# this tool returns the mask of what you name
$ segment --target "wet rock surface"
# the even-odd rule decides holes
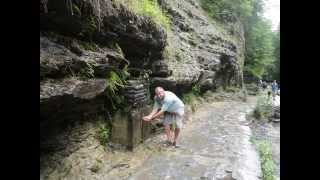
[[[228,101],[210,103],[199,105],[195,113],[189,112],[188,119],[184,123],[179,142],[180,148],[168,147],[165,143],[165,137],[162,133],[148,139],[131,151],[127,151],[125,147],[116,144],[110,143],[105,147],[101,146],[95,137],[95,133],[97,129],[95,123],[91,122],[86,122],[75,126],[74,131],[69,131],[67,136],[62,135],[56,138],[69,144],[68,148],[59,150],[58,153],[40,158],[40,162],[44,164],[40,172],[40,179],[116,179],[183,179],[233,179],[246,180],[257,179],[260,175],[260,164],[257,153],[249,140],[251,133],[244,116],[254,107],[255,102],[255,98],[248,98],[248,102],[241,102],[232,100]],[[73,139],[78,144],[67,142],[67,139]],[[64,156],[70,149],[74,151],[67,156]],[[154,125],[161,122],[155,120]]]
[[[274,170],[274,174],[276,178],[276,179],[280,179],[280,123],[278,122],[271,122],[264,121],[260,122],[256,122],[251,124],[250,126],[253,131],[253,134],[257,141],[258,140],[264,140],[270,142],[272,146],[272,153],[273,161],[275,165]]]
[[[280,122],[280,106],[275,106],[274,108],[273,106],[272,112],[273,116],[271,118],[272,121],[276,122]]]
[[[247,117],[250,122],[251,120],[250,127],[252,130],[253,134],[252,138],[257,141],[265,141],[271,144],[272,154],[272,158],[274,165],[275,163],[274,170],[274,175],[277,180],[281,179],[280,178],[280,96],[276,96],[272,103],[272,111],[271,115],[272,116],[267,119],[256,120],[252,117]],[[266,92],[263,93],[266,94]]]
[[[145,161],[129,179],[226,179],[230,178],[247,180],[256,179],[261,176],[260,165],[258,155],[253,146],[249,141],[251,133],[250,128],[246,125],[245,114],[252,109],[254,104],[248,104],[232,101],[234,102],[223,102],[215,103],[199,108],[197,112],[192,115],[191,121],[187,123],[185,128],[181,130],[180,148],[169,147],[165,152],[153,155]]]

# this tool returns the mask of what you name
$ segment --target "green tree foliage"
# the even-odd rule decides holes
[[[271,22],[266,19],[262,16],[263,12],[264,4],[263,0],[254,0],[253,6],[253,10],[251,15],[244,24],[245,26],[246,51],[244,73],[251,77],[260,78],[271,80],[275,78],[275,73],[278,68],[279,64],[277,64],[276,55],[276,50],[280,48],[279,44],[281,39],[276,40],[276,33],[272,31],[271,26]]]
[[[275,49],[274,52],[275,60],[274,65],[271,72],[270,71],[270,75],[271,73],[273,78],[271,79],[277,79],[275,80],[280,81],[280,26],[279,24],[274,40],[274,45]]]
[[[276,33],[271,30],[271,23],[266,19],[262,16],[264,7],[264,1],[262,0],[201,0],[201,4],[203,9],[207,11],[210,16],[214,19],[219,21],[223,19],[221,19],[221,14],[229,13],[235,17],[238,17],[241,22],[243,23],[245,31],[245,37],[246,41],[245,44],[246,48],[245,57],[244,72],[248,77],[263,78],[268,80],[275,79],[280,80],[280,45],[280,27]]]
[[[260,78],[266,73],[268,68],[273,64],[275,60],[274,55],[274,34],[271,30],[271,24],[265,19],[261,17],[257,19],[257,21],[252,24],[247,33],[246,42],[246,47],[245,66],[244,71],[250,75],[255,77]]]
[[[263,77],[264,79],[269,80],[277,80],[279,83],[280,79],[280,31],[279,28],[275,34],[274,33],[273,44],[274,48],[274,52],[273,57],[274,55],[274,60],[272,64],[268,66],[266,72]]]
[[[244,21],[251,15],[253,8],[253,3],[255,0],[206,0],[201,0],[201,5],[204,10],[206,10],[211,17],[217,20],[221,20],[220,18],[221,16],[219,15],[223,14],[228,13],[240,18],[240,20]]]

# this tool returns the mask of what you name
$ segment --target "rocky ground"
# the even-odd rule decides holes
[[[271,143],[272,147],[272,153],[273,161],[275,165],[274,172],[276,179],[280,179],[280,123],[278,122],[256,122],[251,125],[251,129],[253,130],[253,135],[256,140],[265,140]]]
[[[270,143],[271,144],[273,163],[274,161],[274,175],[276,179],[280,179],[280,96],[276,96],[272,104],[273,106],[272,115],[270,118],[266,119],[257,120],[253,120],[252,117],[248,119],[250,119],[254,121],[249,125],[253,132],[253,134],[252,138],[256,140],[257,141],[266,141]]]
[[[171,147],[159,153],[154,154],[143,163],[128,179],[233,179],[243,180],[258,179],[261,175],[259,157],[250,141],[251,132],[246,121],[245,116],[254,106],[255,99],[249,98],[248,102],[231,101],[218,102],[202,105],[192,116],[186,126],[182,129],[180,142],[181,148],[175,148]]]
[[[94,122],[87,122],[76,125],[77,129],[64,136],[64,138],[76,138],[77,136],[86,137],[80,142],[75,150],[65,158],[59,160],[59,152],[50,157],[50,161],[44,157],[39,161],[44,163],[40,172],[40,179],[153,179],[232,179],[243,180],[257,179],[261,176],[260,163],[258,154],[254,146],[250,141],[251,131],[249,124],[245,117],[254,108],[256,101],[256,97],[248,97],[246,102],[234,99],[211,102],[203,100],[198,102],[194,113],[188,105],[188,115],[181,133],[180,144],[180,148],[167,147],[164,143],[165,137],[162,133],[154,136],[130,152],[119,146],[110,143],[105,147],[101,146],[95,137],[95,126]],[[280,137],[275,130],[267,133],[273,133],[274,140]],[[261,129],[254,128],[254,134]],[[273,145],[279,149],[278,142]],[[68,150],[61,150],[60,153],[64,153]],[[223,96],[231,96],[229,93]],[[273,154],[277,157],[277,152]]]

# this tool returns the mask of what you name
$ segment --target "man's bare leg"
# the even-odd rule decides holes
[[[170,142],[171,142],[172,132],[170,128],[170,125],[165,125],[165,132],[167,137],[167,141]]]
[[[174,140],[173,145],[176,146],[176,142],[180,132],[180,128],[177,128],[176,126],[174,136]]]

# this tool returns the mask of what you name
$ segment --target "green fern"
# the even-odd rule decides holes
[[[109,138],[110,130],[108,126],[105,124],[107,123],[99,122],[98,128],[99,128],[97,133],[98,139],[99,140],[101,145],[105,146]]]
[[[122,70],[114,71],[110,71],[106,79],[107,82],[106,95],[110,101],[111,104],[113,109],[116,109],[117,107],[118,106],[123,105],[125,100],[124,97],[120,94],[121,90],[125,87],[126,81],[126,80],[130,75],[128,72],[127,66],[125,66]]]
[[[114,96],[117,90],[118,92],[119,88],[120,87],[124,87],[124,83],[122,79],[120,78],[118,74],[113,71],[111,71],[108,78],[107,79],[107,87]]]
[[[74,12],[79,15],[81,15],[81,12],[79,8],[76,4],[73,3],[72,6],[73,12]]]

